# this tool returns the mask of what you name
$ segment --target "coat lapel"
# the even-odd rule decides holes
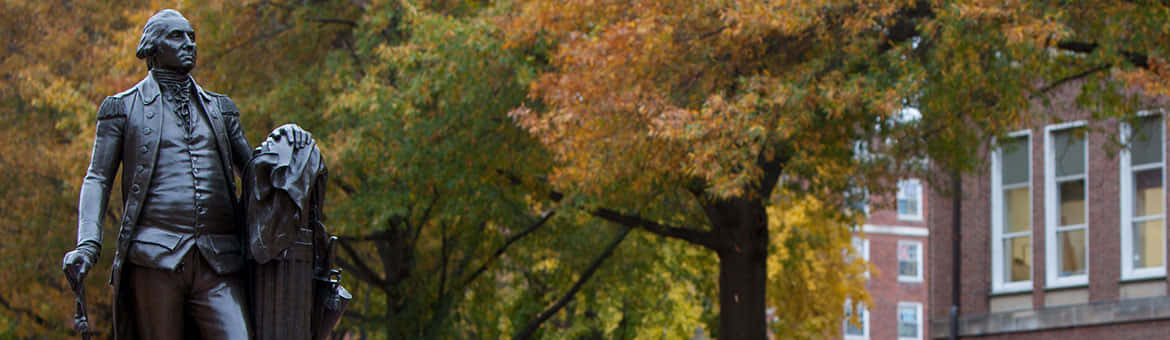
[[[222,162],[226,171],[225,175],[231,177],[232,175],[232,168],[230,151],[231,149],[227,141],[228,131],[226,130],[220,106],[214,97],[210,95],[192,80],[197,91],[199,100],[207,119],[210,123],[215,135],[216,146]]]
[[[140,119],[142,128],[132,133],[144,143],[135,146],[137,152],[144,153],[138,157],[142,157],[137,163],[151,169],[156,166],[158,151],[161,139],[163,123],[167,116],[164,112],[159,87],[152,75],[148,75],[141,83],[140,90],[142,94],[143,115]],[[145,171],[145,183],[150,183],[150,176],[154,171]]]

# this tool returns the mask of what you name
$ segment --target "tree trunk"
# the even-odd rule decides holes
[[[720,272],[719,278],[720,300],[720,319],[719,340],[767,340],[766,305],[765,289],[767,281],[766,263],[768,240],[766,211],[763,205],[750,201],[740,201],[732,211],[725,211],[723,222],[728,223],[718,227],[729,242],[728,246],[718,251]]]

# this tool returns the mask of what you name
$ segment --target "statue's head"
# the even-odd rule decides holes
[[[196,66],[196,47],[194,30],[189,22],[177,11],[170,9],[165,9],[153,15],[146,23],[136,51],[136,56],[146,61],[148,69],[160,68],[185,73],[190,71]]]

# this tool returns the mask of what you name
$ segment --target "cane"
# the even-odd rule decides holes
[[[65,269],[65,275],[70,286],[75,295],[76,311],[74,315],[74,328],[81,336],[82,340],[90,340],[91,332],[87,316],[85,296],[84,285],[82,279],[69,271]]]

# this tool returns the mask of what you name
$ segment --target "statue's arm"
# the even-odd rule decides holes
[[[125,107],[120,98],[108,97],[102,104],[99,110],[91,159],[80,192],[77,237],[77,249],[89,257],[89,260],[96,261],[100,253],[102,237],[102,226],[109,198],[110,190],[122,159],[123,130],[126,118]]]
[[[242,177],[244,172],[245,168],[251,160],[252,154],[252,149],[240,121],[240,115],[238,107],[230,98],[225,96],[220,98],[221,110],[225,118],[225,123],[229,136],[229,143],[231,146],[231,155],[234,168],[238,175]]]

